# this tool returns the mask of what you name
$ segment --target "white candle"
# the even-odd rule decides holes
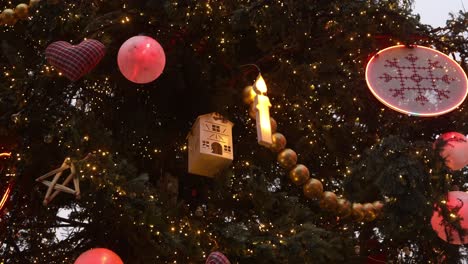
[[[270,147],[272,143],[271,130],[270,116],[269,109],[271,106],[269,99],[266,95],[257,94],[254,101],[256,112],[257,139],[259,144],[266,147]]]

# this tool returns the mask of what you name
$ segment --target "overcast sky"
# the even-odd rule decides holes
[[[468,8],[468,0],[415,0],[414,7],[414,13],[419,13],[421,18],[422,23],[431,25],[434,27],[441,26],[445,26],[445,22],[449,17],[450,12],[457,14],[459,10],[463,10]]]

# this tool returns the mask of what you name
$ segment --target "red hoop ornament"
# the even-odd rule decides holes
[[[5,191],[2,196],[0,202],[0,216],[3,212],[3,208],[4,210],[5,205],[8,200],[9,199],[13,183],[9,183],[6,188]]]
[[[13,181],[9,181],[9,183],[7,184],[5,189],[3,189],[0,185],[0,191],[4,191],[0,193],[0,215],[3,213],[5,205],[8,200],[10,196],[13,185]],[[11,156],[11,152],[4,152],[0,153],[0,158],[8,158]],[[3,164],[0,164],[0,172],[3,175],[4,168]],[[8,175],[6,176],[10,176],[12,175]]]
[[[366,69],[366,79],[368,87],[374,96],[381,102],[388,107],[398,112],[410,115],[425,117],[436,116],[450,112],[459,106],[465,99],[468,93],[468,80],[465,73],[458,63],[446,55],[436,50],[427,47],[419,46],[409,46],[399,45],[387,48],[380,51],[369,60]]]

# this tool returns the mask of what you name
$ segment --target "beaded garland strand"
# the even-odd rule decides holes
[[[15,24],[18,20],[19,19],[24,20],[28,18],[29,16],[29,10],[37,6],[41,0],[30,0],[29,5],[24,3],[19,4],[13,9],[8,8],[4,10],[0,13],[0,24],[2,25],[11,26]],[[56,4],[60,1],[56,0],[48,0],[47,2],[50,4]]]
[[[286,148],[287,139],[284,135],[276,131],[277,125],[275,120],[271,117],[272,139],[272,144],[269,148],[272,152],[277,153],[277,161],[281,167],[289,171],[289,178],[298,187],[302,186],[305,197],[312,200],[318,200],[321,208],[334,213],[341,218],[350,218],[356,221],[364,221],[369,222],[375,220],[382,211],[384,204],[380,201],[376,201],[372,203],[352,203],[344,198],[338,198],[334,192],[323,190],[323,185],[320,180],[310,177],[309,169],[305,165],[297,163],[298,159],[296,152],[290,148]],[[244,102],[249,105],[249,116],[254,119],[256,118],[255,109],[252,104],[255,93],[252,86],[247,86],[243,92]]]

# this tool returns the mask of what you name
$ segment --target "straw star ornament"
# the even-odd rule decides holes
[[[37,178],[36,181],[42,183],[48,187],[47,191],[44,197],[43,203],[46,207],[60,192],[68,193],[74,195],[76,199],[80,199],[80,193],[79,178],[77,174],[75,165],[70,158],[66,158],[60,167],[49,172]],[[60,178],[68,169],[70,172],[63,182],[60,185],[58,182]],[[73,189],[66,186],[73,180]],[[46,179],[53,176],[51,181]],[[83,160],[88,159],[89,155],[83,159]]]

